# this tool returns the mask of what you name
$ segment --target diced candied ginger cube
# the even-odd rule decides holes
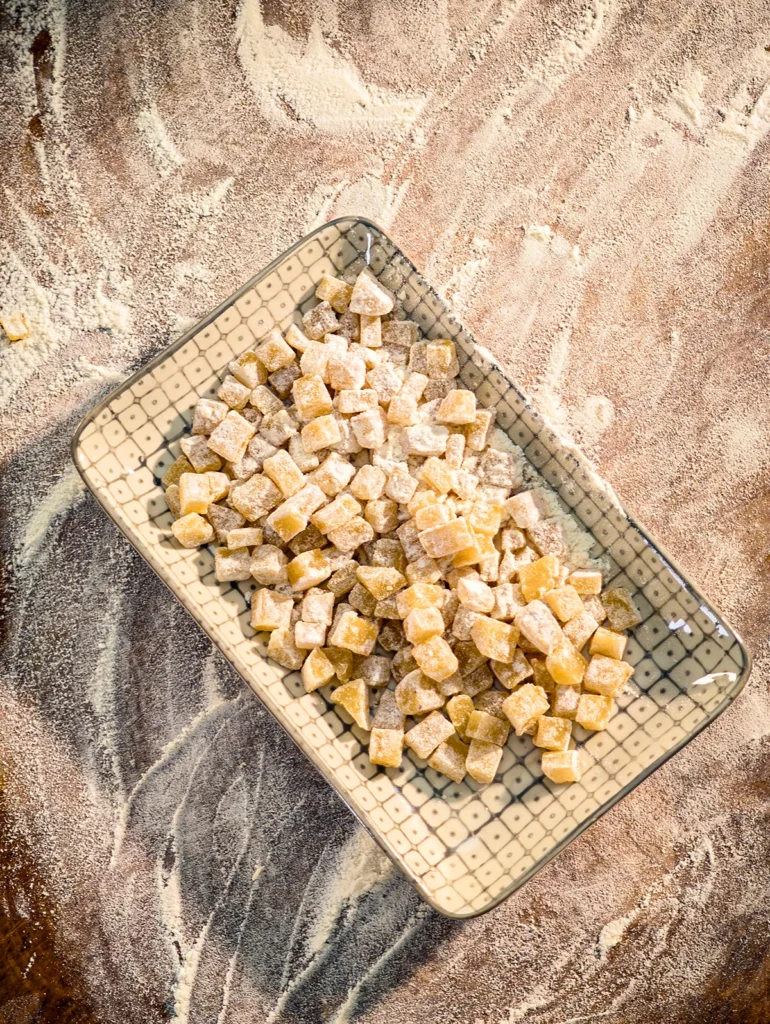
[[[419,645],[424,643],[433,637],[442,635],[445,628],[444,618],[438,608],[432,607],[428,608],[416,608],[409,613],[404,621],[404,628],[406,636],[410,643]]]
[[[328,540],[341,551],[351,552],[360,546],[372,540],[374,536],[374,530],[361,516],[355,516],[342,526],[331,530],[327,536]]]
[[[320,376],[324,382],[328,384],[328,360],[336,350],[319,341],[310,340],[300,359],[300,369],[302,374],[306,376]]]
[[[273,393],[269,387],[261,385],[254,388],[251,395],[251,405],[255,407],[264,415],[279,411],[283,407],[280,399]]]
[[[342,493],[329,504],[314,513],[311,517],[312,523],[319,529],[322,534],[326,534],[333,530],[343,526],[361,512],[361,506],[352,496],[346,493]]]
[[[398,515],[398,507],[397,503],[387,498],[380,498],[367,502],[364,512],[364,517],[376,533],[385,534],[389,533],[397,527],[399,522]]]
[[[446,698],[438,691],[435,682],[426,677],[419,668],[405,675],[395,688],[395,698],[399,709],[404,715],[413,716],[425,713],[443,707]]]
[[[444,742],[440,744],[428,760],[428,766],[435,771],[448,777],[458,784],[462,782],[466,774],[465,764],[469,749],[467,745],[456,735],[450,735]]]
[[[307,422],[331,413],[333,408],[331,397],[322,377],[316,374],[302,376],[293,383],[292,392],[296,408],[300,419]]]
[[[533,672],[534,677],[533,682],[544,689],[549,694],[555,690],[556,683],[548,670],[546,663],[546,658],[540,655],[534,655],[530,654],[529,659]]]
[[[468,694],[460,693],[450,699],[446,706],[449,717],[458,734],[464,739],[466,738],[466,726],[471,715],[475,710],[472,698]]]
[[[465,734],[472,739],[482,740],[502,746],[506,743],[510,728],[508,721],[503,721],[498,717],[483,710],[476,709],[470,714],[465,727]]]
[[[327,647],[322,649],[324,654],[333,666],[338,680],[344,682],[351,678],[352,674],[353,654],[348,650],[335,647]]]
[[[454,486],[454,474],[443,460],[433,456],[426,459],[421,470],[421,480],[439,494],[447,494]]]
[[[492,687],[494,678],[488,664],[484,663],[473,671],[463,676],[461,682],[461,692],[475,698],[480,694]]]
[[[588,665],[583,681],[584,688],[589,692],[611,697],[619,696],[634,671],[633,667],[625,662],[599,654],[595,654]]]
[[[382,345],[381,318],[378,316],[369,316],[365,314],[359,314],[359,320],[360,342],[362,346],[374,349],[379,349]]]
[[[414,522],[419,532],[451,522],[455,517],[447,504],[436,502],[425,504],[414,512]]]
[[[290,541],[307,527],[307,516],[288,501],[282,504],[267,517],[267,525],[285,542]]]
[[[181,545],[186,548],[194,548],[211,542],[214,537],[214,530],[210,523],[199,514],[194,512],[181,516],[172,523],[171,529],[174,536]]]
[[[544,714],[549,710],[550,704],[546,692],[540,687],[530,683],[526,683],[507,697],[503,704],[503,710],[518,736],[524,735],[531,726]]]
[[[527,530],[529,540],[541,555],[554,555],[561,559],[567,558],[569,551],[563,537],[562,529],[559,523],[555,521],[541,521]]]
[[[308,338],[317,341],[323,338],[325,334],[333,333],[337,327],[339,322],[329,302],[324,300],[303,315],[302,330]]]
[[[217,392],[218,398],[225,403],[232,409],[242,410],[248,402],[251,395],[252,389],[242,383],[232,375],[227,375],[224,379]]]
[[[319,648],[313,648],[302,666],[301,677],[307,692],[313,692],[330,681],[335,675],[334,667],[324,652]]]
[[[566,622],[582,613],[584,609],[580,596],[576,590],[568,584],[548,591],[542,595],[542,599],[561,622]]]
[[[396,464],[391,471],[385,489],[385,495],[395,501],[405,504],[411,499],[418,485],[417,479],[411,476],[406,465]]]
[[[476,452],[483,452],[487,445],[489,434],[493,425],[496,414],[496,409],[483,409],[476,412],[473,423],[466,425],[464,429],[467,449]]]
[[[509,723],[502,708],[504,702],[508,695],[505,691],[489,689],[479,694],[475,699],[475,707],[477,711],[483,711],[499,719],[509,728]]]
[[[469,523],[475,533],[490,537],[494,537],[499,532],[503,511],[502,505],[481,501],[475,501],[468,516]]]
[[[525,605],[519,584],[501,583],[493,589],[494,605],[490,615],[494,618],[509,621],[513,620],[519,609]]]
[[[452,390],[442,400],[436,417],[438,422],[454,425],[462,425],[474,423],[476,412],[476,398],[473,392],[466,390]]]
[[[185,455],[181,455],[168,469],[161,479],[161,483],[164,488],[168,488],[171,484],[178,484],[183,473],[195,473],[194,468],[188,459]]]
[[[373,542],[370,553],[371,566],[393,568],[404,574],[407,567],[407,561],[400,541],[395,538],[382,538]]]
[[[300,620],[294,625],[295,640],[296,646],[302,650],[310,650],[322,647],[325,643],[327,627],[321,623],[307,622]]]
[[[441,571],[435,561],[428,556],[424,556],[419,559],[406,565],[406,576],[409,584],[420,583],[435,584],[441,579]]]
[[[307,652],[299,649],[296,645],[292,628],[279,628],[271,631],[267,651],[268,656],[285,668],[292,670],[300,669],[305,659]]]
[[[231,361],[228,365],[231,374],[240,382],[252,390],[260,385],[264,384],[267,379],[267,369],[261,362],[254,351],[246,351],[237,360]]]
[[[474,539],[465,517],[460,517],[448,523],[419,532],[419,539],[420,543],[428,555],[435,558],[441,558],[453,555],[466,549],[473,544]]]
[[[311,341],[300,329],[296,323],[291,323],[285,333],[285,340],[298,352],[303,353]]]
[[[601,600],[606,612],[610,627],[617,632],[632,628],[641,622],[642,618],[629,591],[621,586],[607,591],[603,594]]]
[[[199,399],[194,411],[192,432],[196,435],[208,435],[224,420],[229,410],[228,405],[223,402],[206,399]]]
[[[357,277],[349,303],[349,308],[352,312],[372,316],[382,316],[390,312],[393,308],[393,296],[377,279],[367,266]]]
[[[207,474],[183,473],[179,480],[179,499],[181,516],[185,516],[191,513],[205,514],[211,501],[210,485]]]
[[[419,758],[427,759],[440,744],[448,739],[454,732],[454,726],[438,711],[433,711],[420,722],[409,730],[405,736],[405,742]]]
[[[401,764],[404,738],[403,729],[399,730],[375,727],[371,731],[368,750],[370,763],[385,767],[399,768]]]
[[[332,353],[327,364],[327,375],[330,386],[335,390],[359,390],[364,388],[367,369],[364,360],[358,355],[347,353]]]
[[[346,458],[333,451],[312,475],[313,483],[317,486],[328,496],[332,497],[339,493],[350,481],[355,473],[355,469]]]
[[[406,583],[405,577],[395,568],[368,566],[359,566],[356,571],[357,578],[367,589],[376,600],[383,600],[404,587]]]
[[[504,511],[513,521],[520,530],[531,529],[540,519],[540,513],[532,491],[523,491],[507,499],[504,505]]]
[[[418,335],[418,327],[415,322],[408,320],[391,320],[383,323],[382,330],[383,342],[408,349],[411,345],[417,341]]]
[[[465,438],[463,434],[452,434],[447,439],[445,458],[448,467],[453,470],[460,470],[462,465],[463,456],[465,447]]]
[[[452,566],[460,568],[480,563],[483,558],[491,553],[490,548],[494,552],[494,547],[491,542],[491,538],[485,538],[480,535],[475,535],[470,527],[473,540],[472,544],[456,553],[452,558]]]
[[[301,619],[306,622],[313,622],[331,626],[334,604],[334,594],[317,588],[311,588],[304,593],[301,608]]]
[[[551,714],[555,717],[574,720],[576,715],[579,699],[581,694],[580,689],[575,687],[562,685],[557,685],[551,695]]]
[[[553,680],[558,684],[579,686],[585,674],[587,662],[569,641],[565,638],[546,656],[546,667]]]
[[[340,597],[352,590],[355,586],[357,582],[356,572],[358,565],[357,561],[351,560],[333,573],[327,584],[328,588],[336,597]]]
[[[223,548],[218,548],[215,553],[215,571],[216,579],[220,582],[241,581],[251,578],[251,556],[248,547],[242,547],[233,549]]]
[[[403,732],[405,723],[405,717],[398,706],[395,693],[390,690],[383,690],[380,696],[373,719],[373,727],[376,728],[397,730]],[[386,662],[390,659],[380,659]]]
[[[390,673],[391,659],[387,657],[370,655],[365,657],[356,655],[354,659],[354,675],[364,679],[368,686],[378,688],[386,686],[390,679]]]
[[[444,455],[450,431],[444,426],[427,423],[419,423],[412,426],[405,427],[403,431],[405,444],[409,455],[426,456],[435,456]]]
[[[316,586],[328,578],[331,574],[331,567],[328,559],[320,550],[311,550],[302,553],[289,562],[287,569],[288,580],[294,591],[303,591]]]
[[[417,421],[417,399],[403,389],[391,399],[387,412],[388,423],[406,426],[414,425]]]
[[[333,646],[342,648],[357,654],[368,655],[372,653],[378,636],[378,628],[375,623],[359,616],[353,611],[343,613],[333,630],[329,639]]]
[[[587,595],[582,598],[584,607],[593,617],[599,625],[607,619],[607,614],[601,601],[596,595]]]
[[[179,499],[179,486],[176,484],[171,484],[166,488],[164,496],[169,510],[175,519],[181,517],[181,505]]]
[[[533,668],[522,651],[517,649],[510,664],[493,660],[490,664],[495,675],[502,685],[511,690],[533,675]]]
[[[209,484],[209,494],[210,502],[217,502],[224,498],[228,495],[231,484],[230,478],[225,473],[217,472],[209,472],[205,474]]]
[[[286,583],[288,578],[286,568],[288,558],[279,547],[269,544],[264,544],[254,549],[252,554],[251,567],[251,573],[255,580],[264,585],[275,585],[281,583]]]
[[[546,777],[557,784],[576,782],[580,780],[581,774],[578,751],[574,749],[556,752],[547,752],[543,754],[541,763],[543,771]]]
[[[582,693],[579,698],[575,721],[584,728],[591,731],[601,731],[607,728],[614,706],[614,702],[611,696]]]
[[[474,623],[481,617],[479,613],[472,612],[461,606],[457,611],[452,626],[452,633],[459,641],[470,641],[471,637],[471,629]]]
[[[210,449],[222,458],[230,462],[238,462],[244,454],[248,443],[256,432],[254,425],[233,409],[225,418],[212,432],[208,440],[208,445]],[[210,466],[209,469],[218,469],[218,466]]]
[[[351,482],[350,491],[357,498],[367,501],[380,498],[385,487],[387,479],[385,474],[380,468],[367,464],[360,468]]]
[[[341,280],[325,273],[316,287],[315,296],[321,301],[328,302],[337,313],[344,314],[348,308],[352,292],[352,286]]]
[[[426,373],[429,378],[435,380],[450,380],[460,372],[454,343],[448,339],[439,339],[427,343],[426,350]]]
[[[563,627],[563,631],[565,635],[570,640],[577,650],[581,650],[590,637],[596,632],[598,625],[593,616],[583,607],[582,611],[577,615],[569,620]],[[596,653],[608,653],[603,650]]]
[[[340,414],[349,415],[377,408],[378,402],[377,394],[373,389],[365,389],[353,391],[347,390],[341,390],[337,394],[333,403]]]
[[[572,572],[567,579],[567,583],[573,587],[581,596],[586,595],[598,595],[601,593],[602,581],[602,576],[601,572],[597,570],[579,569]]]
[[[469,576],[460,577],[457,586],[457,595],[461,604],[472,611],[484,614],[490,613],[494,607],[495,599],[492,589],[480,580]]]
[[[295,417],[284,408],[265,416],[259,428],[260,436],[274,446],[279,447],[297,433],[297,425]]]
[[[558,587],[560,582],[560,566],[558,558],[552,555],[547,555],[527,564],[520,565],[519,571],[519,579],[522,595],[527,602],[543,598],[544,594]]]
[[[253,592],[251,598],[251,627],[257,631],[270,631],[280,628],[289,628],[291,623],[291,615],[294,605],[292,598],[263,587]]]
[[[503,753],[503,749],[500,745],[477,739],[473,739],[470,744],[466,760],[466,771],[479,784],[484,785],[492,782],[497,772]]]
[[[285,342],[279,329],[275,327],[267,335],[257,348],[256,353],[258,359],[266,368],[270,372],[276,371],[294,361],[296,356],[295,350]]]
[[[351,716],[356,724],[362,729],[367,731],[371,730],[371,719],[369,707],[369,691],[363,679],[355,679],[344,683],[332,691],[330,695],[332,702],[344,708]]]
[[[518,627],[480,615],[471,627],[470,632],[471,638],[481,654],[488,658],[504,663],[511,663],[514,656],[519,636]]]
[[[564,751],[568,749],[572,725],[571,721],[560,717],[549,717],[544,715],[538,719],[537,730],[533,740],[536,746],[553,751]]]
[[[302,444],[308,452],[314,452],[331,446],[341,440],[341,432],[337,421],[333,415],[323,415],[313,420],[301,429]]]
[[[305,485],[305,477],[289,454],[285,450],[281,449],[274,455],[264,460],[263,467],[264,474],[268,476],[280,489],[285,497],[291,497]]]
[[[387,433],[387,419],[383,410],[379,408],[371,409],[353,416],[350,422],[357,441],[363,448],[378,449],[385,443]]]
[[[413,609],[433,607],[440,609],[443,605],[445,592],[442,587],[429,584],[417,583],[397,593],[397,605],[399,613],[404,620]]]
[[[595,631],[589,649],[590,655],[603,655],[611,659],[621,660],[625,652],[628,638],[624,635],[604,628],[595,626]]]
[[[538,650],[548,655],[553,651],[565,640],[560,626],[548,607],[542,601],[534,600],[518,611],[514,621],[523,636]]]
[[[222,463],[219,455],[210,448],[205,437],[196,435],[182,440],[181,445],[182,450],[196,473],[203,473],[220,470]]]
[[[457,671],[458,661],[448,643],[441,636],[435,636],[425,642],[414,647],[413,655],[422,672],[429,678],[439,682],[447,678]]]

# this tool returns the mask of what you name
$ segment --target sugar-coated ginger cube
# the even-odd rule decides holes
[[[292,394],[297,411],[301,420],[308,422],[324,415],[331,414],[333,409],[331,396],[322,377],[317,374],[300,376],[292,385]]]
[[[339,324],[337,317],[334,310],[328,301],[324,300],[303,315],[302,328],[305,335],[312,340],[318,341],[328,334],[334,333]]]
[[[388,690],[383,690],[379,697],[372,723],[374,728],[389,729],[403,732],[405,724],[405,716],[399,708],[394,691]],[[386,662],[390,659],[380,659]]]
[[[558,623],[548,607],[542,601],[534,600],[517,612],[514,622],[524,637],[538,650],[546,654],[553,652],[564,640],[564,636]]]
[[[444,742],[440,744],[428,760],[428,766],[435,771],[448,777],[458,784],[462,782],[466,774],[466,768],[465,764],[469,749],[459,736],[455,734],[449,736]]]
[[[247,546],[245,545],[229,545],[228,540],[229,532],[244,526],[245,518],[235,509],[223,505],[211,504],[208,509],[207,516],[214,528],[220,546]]]
[[[546,664],[547,658],[539,654],[530,654],[529,659],[533,672],[533,682],[545,690],[549,694],[553,692],[557,684],[551,675]]]
[[[294,626],[295,643],[298,648],[302,650],[310,650],[323,647],[326,639],[327,628],[324,624],[313,622],[307,622],[300,620]]]
[[[406,565],[406,577],[409,584],[420,583],[435,584],[441,579],[441,572],[435,560],[426,555],[417,560]]]
[[[543,754],[541,764],[545,776],[555,783],[560,784],[580,781],[581,775],[578,750],[574,749],[556,752],[547,752]]]
[[[256,432],[256,427],[236,411],[232,409],[227,415],[222,422],[215,427],[208,439],[208,447],[219,456],[229,462],[238,462],[244,454],[248,444]],[[210,469],[218,469],[218,466],[211,466]]]
[[[382,347],[382,325],[380,316],[371,316],[364,314],[359,314],[360,345],[373,349],[378,349]]]
[[[518,736],[524,735],[531,726],[544,714],[549,710],[550,704],[547,694],[541,687],[526,682],[517,690],[510,694],[503,703],[503,710]]]
[[[336,350],[319,341],[310,340],[300,359],[300,369],[302,374],[306,376],[320,376],[324,382],[328,384],[328,362],[331,356]]]
[[[414,716],[438,709],[444,705],[446,699],[438,690],[435,682],[426,677],[419,668],[405,675],[398,683],[394,691],[397,705],[402,714],[409,716]]]
[[[536,746],[553,751],[564,751],[568,749],[571,736],[572,723],[569,719],[558,717],[551,717],[544,715],[538,719],[536,732],[533,741]]]
[[[414,647],[413,654],[415,660],[422,671],[427,677],[437,682],[442,681],[457,671],[458,661],[448,643],[441,636],[435,636],[424,642]]]
[[[218,398],[232,409],[241,410],[245,407],[249,400],[253,390],[238,380],[235,376],[227,375],[222,382],[217,392]]]
[[[521,591],[520,584],[500,583],[493,589],[494,603],[493,609],[489,614],[494,618],[512,622],[520,608],[526,606]]]
[[[268,376],[268,381],[270,385],[276,393],[282,399],[287,399],[291,392],[293,384],[302,374],[302,371],[296,361],[287,366],[275,371]]]
[[[30,333],[30,329],[25,313],[18,311],[14,311],[0,316],[0,325],[5,332],[9,341],[16,342],[24,339],[28,337]]]
[[[191,513],[205,514],[211,501],[210,485],[207,474],[183,473],[179,480],[179,496],[180,512],[183,517]]]
[[[367,266],[358,276],[354,285],[348,308],[355,313],[371,316],[382,316],[390,312],[393,308],[393,296],[377,279]]]
[[[288,579],[286,569],[288,558],[280,548],[271,544],[263,544],[253,550],[251,562],[251,574],[257,582],[269,586],[286,583]]]
[[[198,513],[193,512],[181,516],[172,523],[171,529],[174,536],[181,545],[186,548],[194,548],[211,542],[214,537],[214,529],[210,523]]]
[[[421,532],[453,521],[455,517],[447,504],[437,502],[427,503],[418,508],[414,514],[414,520],[417,530]]]
[[[276,447],[280,447],[293,436],[297,434],[297,425],[295,417],[288,411],[283,408],[264,416],[259,428],[260,437]]]
[[[406,465],[397,463],[390,474],[385,489],[385,495],[393,500],[403,504],[409,502],[418,487],[418,480],[410,474]]]
[[[251,598],[251,627],[257,631],[270,631],[281,628],[288,629],[291,624],[291,615],[294,605],[293,600],[290,596],[278,593],[264,587],[253,592]]]
[[[235,360],[228,363],[228,368],[233,376],[241,383],[252,390],[258,386],[264,384],[267,379],[267,369],[261,362],[254,351],[246,351]]]
[[[311,588],[304,593],[301,606],[301,619],[306,622],[313,623],[319,623],[326,626],[331,625],[334,605],[334,593],[316,588]]]
[[[381,497],[387,481],[386,475],[380,468],[367,464],[359,469],[350,484],[350,491],[356,498],[366,501],[374,500]]]
[[[622,660],[626,647],[628,638],[624,635],[601,627],[596,628],[588,651],[592,655],[601,655],[618,660]]]
[[[560,564],[558,558],[552,555],[547,555],[520,566],[518,572],[522,595],[526,602],[542,599],[545,593],[549,592],[558,587],[560,583]]]
[[[375,618],[378,603],[368,590],[361,583],[357,583],[350,592],[347,599],[352,608],[359,612],[367,618]]]
[[[194,411],[192,431],[194,435],[209,435],[224,420],[229,411],[228,405],[224,402],[207,399],[199,399]]]
[[[588,693],[582,693],[579,698],[575,721],[584,728],[591,731],[601,731],[607,728],[614,706],[614,702],[611,696]]]
[[[427,608],[414,608],[407,616],[404,621],[404,628],[406,636],[410,643],[417,645],[423,644],[433,637],[441,636],[445,629],[444,619],[438,608],[431,607]]]
[[[379,498],[366,503],[364,517],[376,533],[385,534],[392,532],[399,524],[397,503],[387,498]]]
[[[317,548],[323,548],[324,544],[324,540],[323,536],[320,532],[313,524],[310,524],[287,542],[287,545],[294,555],[298,555],[306,551]]]
[[[378,406],[378,400],[377,393],[371,389],[366,388],[359,390],[342,390],[338,391],[334,400],[334,406],[340,414],[350,415],[374,409]]]
[[[215,553],[215,571],[216,579],[220,582],[241,581],[251,578],[251,556],[248,547],[242,547],[233,549],[223,548],[218,548]]]
[[[400,591],[397,596],[397,602],[399,613],[404,620],[414,608],[443,607],[445,592],[442,587],[434,585],[418,583]]]
[[[270,388],[264,385],[259,385],[252,390],[251,397],[251,405],[258,409],[264,416],[279,411],[283,406],[282,402],[273,392]]]
[[[508,720],[503,710],[502,706],[508,695],[508,693],[504,691],[493,689],[488,689],[481,693],[474,699],[476,711],[483,711],[499,719],[509,727]]]
[[[503,753],[503,746],[478,739],[472,739],[469,748],[466,760],[466,771],[479,784],[484,785],[492,782],[497,772]]]
[[[392,345],[407,349],[418,340],[418,327],[415,322],[408,320],[389,320],[382,323],[382,334],[383,344]]]
[[[281,539],[285,543],[291,540],[305,529],[308,524],[306,515],[290,502],[286,501],[268,516],[267,524]]]
[[[383,410],[378,407],[375,409],[371,409],[353,416],[350,422],[357,441],[363,448],[378,449],[385,443],[387,433],[387,419]]]
[[[451,722],[444,717],[440,711],[436,710],[429,714],[420,722],[407,731],[405,738],[405,742],[419,758],[427,759],[440,744],[448,739],[455,731]]]
[[[559,522],[552,520],[538,522],[527,531],[528,539],[540,555],[554,555],[563,560],[568,556],[569,550],[564,540],[562,529]]]
[[[297,324],[292,323],[285,332],[285,340],[298,352],[303,353],[307,347],[311,340],[301,331]]]
[[[598,596],[601,592],[602,582],[602,574],[599,570],[579,569],[574,571],[567,577],[567,583],[573,587],[581,596],[596,595]]]
[[[333,666],[337,678],[341,683],[349,680],[352,676],[353,654],[348,650],[330,646],[322,649],[324,654]]]
[[[358,563],[351,559],[349,562],[342,566],[332,574],[327,584],[328,589],[333,593],[335,597],[340,597],[351,591],[357,585],[357,580],[356,571],[358,567]]]
[[[180,447],[196,473],[203,473],[220,470],[222,461],[217,453],[210,448],[205,437],[197,435],[182,439]]]
[[[507,741],[510,728],[507,718],[504,722],[498,717],[484,710],[474,709],[467,721],[465,727],[466,736],[475,739],[481,740],[503,746]]]
[[[473,502],[472,508],[468,516],[469,523],[476,534],[481,534],[488,537],[495,537],[499,532],[503,511],[503,506],[495,503],[477,500]]]
[[[566,622],[582,613],[584,609],[581,598],[577,591],[568,584],[545,592],[542,596],[543,600],[561,622]]]
[[[258,359],[266,368],[270,372],[276,371],[294,361],[296,357],[295,350],[287,344],[278,328],[274,327],[266,336],[256,349],[256,355]]]
[[[290,497],[298,492],[305,484],[305,477],[287,451],[280,449],[276,454],[264,460],[263,467],[263,472],[278,486],[285,497]]]
[[[344,552],[351,552],[374,538],[374,531],[371,525],[359,516],[355,516],[342,526],[332,530],[327,534],[327,538],[335,547]]]
[[[480,615],[471,626],[470,633],[471,638],[481,654],[490,659],[504,663],[511,663],[514,657],[519,636],[519,631],[516,626]]]
[[[462,425],[474,423],[476,412],[476,398],[473,392],[466,390],[452,390],[442,400],[436,417],[438,422],[453,425]]]
[[[287,569],[288,580],[294,591],[303,591],[317,586],[331,575],[331,566],[327,557],[319,550],[311,550],[302,553],[289,562]]]
[[[397,538],[381,538],[373,542],[369,554],[372,566],[394,568],[404,574],[407,567],[407,560],[400,542]]]
[[[452,635],[461,641],[470,641],[471,637],[471,630],[474,623],[481,617],[479,613],[475,613],[461,606],[457,611],[452,624]]]
[[[460,516],[448,523],[419,532],[419,541],[425,551],[430,557],[443,558],[465,550],[471,546],[475,539],[464,517]]]
[[[473,423],[467,425],[463,428],[466,440],[466,448],[474,452],[482,452],[486,448],[489,436],[496,414],[496,409],[483,409],[476,412]]]
[[[633,667],[625,662],[599,654],[594,654],[585,672],[583,684],[586,691],[610,697],[615,697],[619,696],[634,671]]]
[[[617,632],[632,628],[641,622],[642,618],[629,591],[621,586],[606,591],[602,596],[601,600],[606,612],[610,627]]]
[[[551,653],[547,655],[545,664],[550,675],[557,684],[579,686],[585,674],[587,662],[568,639],[564,638],[561,643],[554,648]]]
[[[440,339],[428,342],[425,353],[426,359],[426,373],[429,378],[435,380],[450,380],[460,372],[454,343],[448,339]]]
[[[327,364],[327,375],[329,384],[335,391],[346,390],[361,390],[365,387],[367,368],[365,362],[360,356],[347,352],[345,353],[333,353],[330,357]]]
[[[551,695],[551,712],[552,716],[565,719],[574,720],[576,716],[578,704],[581,693],[580,689],[572,686],[557,685]]]
[[[366,378],[368,386],[376,392],[380,403],[387,404],[396,396],[401,389],[403,384],[402,378],[393,366],[386,362],[381,362],[369,371]]]
[[[347,311],[352,293],[352,286],[341,280],[325,273],[316,287],[315,296],[322,302],[328,302],[337,313],[343,314]]]
[[[376,688],[386,687],[390,679],[390,673],[391,659],[387,657],[371,655],[365,657],[357,655],[354,658],[354,677],[363,678],[368,686]]]
[[[301,435],[303,445],[307,451],[311,453],[330,446],[340,441],[342,435],[337,421],[333,415],[323,415],[311,421],[302,428]]]
[[[367,619],[360,617],[353,611],[343,613],[333,630],[329,639],[331,645],[348,650],[356,654],[367,655],[372,654],[378,635],[378,628],[375,623]]]
[[[292,670],[300,670],[308,652],[299,649],[296,645],[292,628],[279,628],[271,631],[267,651],[268,656],[285,668]]]
[[[585,610],[591,614],[599,625],[607,619],[607,614],[601,601],[596,595],[585,595],[582,599]]]
[[[329,682],[335,675],[334,667],[324,652],[319,648],[314,648],[309,654],[302,667],[301,675],[303,683],[307,692],[312,692]]]
[[[452,434],[447,439],[445,458],[447,465],[450,469],[456,471],[461,469],[466,441],[463,434]],[[455,475],[455,489],[457,479]]]
[[[403,729],[398,730],[378,727],[374,726],[371,730],[368,750],[370,762],[378,766],[397,768],[401,766],[404,737]]]
[[[216,502],[221,500],[227,496],[229,492],[231,484],[231,480],[225,473],[217,472],[207,472],[205,475],[208,481],[210,502]]]
[[[350,481],[355,473],[355,469],[346,458],[333,451],[312,475],[313,483],[321,489],[327,496],[332,497],[339,493]]]
[[[179,488],[178,484],[170,484],[166,489],[164,494],[167,506],[175,520],[181,516],[181,504],[179,498]]]
[[[492,660],[490,664],[493,672],[502,685],[511,690],[527,679],[533,676],[533,668],[522,650],[516,649],[511,664]]]
[[[482,614],[489,614],[493,610],[495,603],[494,593],[491,588],[480,580],[469,576],[464,576],[459,579],[456,590],[458,598],[463,607]]]
[[[417,399],[403,388],[390,401],[387,412],[387,418],[389,423],[404,426],[410,426],[416,424],[417,420]]]
[[[311,515],[311,521],[319,530],[324,535],[335,529],[343,526],[361,512],[361,506],[350,494],[342,493],[331,502]]]
[[[459,735],[462,739],[466,739],[466,729],[470,716],[475,710],[472,698],[468,694],[461,693],[452,697],[447,703],[446,708],[451,722]]]
[[[598,628],[598,624],[592,615],[583,607],[582,611],[563,625],[563,632],[577,650],[582,650],[586,642],[591,638]]]
[[[504,508],[505,512],[520,530],[529,529],[541,520],[540,513],[532,491],[523,491],[505,500]]]
[[[421,469],[421,480],[439,494],[447,494],[454,486],[454,473],[447,465],[445,461],[434,456],[427,458]]]
[[[178,485],[180,479],[183,473],[194,473],[195,469],[190,462],[187,457],[183,454],[175,460],[166,472],[161,479],[161,484],[165,489],[174,484]]]
[[[359,566],[356,571],[357,579],[363,584],[376,600],[383,600],[395,593],[405,586],[407,580],[396,568],[369,566]]]
[[[398,682],[411,672],[417,670],[417,665],[412,655],[412,648],[408,646],[396,652],[390,661],[390,666],[393,677]]]
[[[404,441],[408,455],[425,456],[439,456],[445,453],[449,431],[445,426],[428,423],[420,423],[403,428]]]

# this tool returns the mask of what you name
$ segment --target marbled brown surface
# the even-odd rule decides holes
[[[0,544],[2,552],[0,767],[1,1021],[10,1022],[388,1022],[762,1024],[770,1019],[767,640],[768,574],[768,165],[770,125],[770,14],[764,4],[592,1],[362,4],[122,0],[112,3],[50,1],[0,6],[0,303],[29,313],[34,337],[14,347],[0,339]],[[70,469],[68,442],[78,420],[103,394],[315,223],[347,211],[377,219],[454,303],[470,329],[588,452],[618,492],[743,634],[757,661],[748,687],[730,710],[499,909],[469,924],[450,923],[427,910],[91,500]]]

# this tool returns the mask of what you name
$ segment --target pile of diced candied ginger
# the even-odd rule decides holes
[[[188,548],[216,541],[215,574],[220,582],[255,580],[263,586],[252,594],[251,626],[269,634],[268,655],[284,668],[299,670],[307,692],[334,683],[329,695],[369,737],[369,756],[373,764],[398,768],[405,744],[435,770],[459,783],[467,774],[483,785],[495,778],[511,726],[543,749],[543,773],[557,783],[578,780],[582,769],[572,733],[573,721],[588,730],[603,730],[633,669],[622,660],[627,640],[621,631],[640,621],[629,593],[620,588],[603,593],[600,571],[568,568],[568,550],[557,520],[544,518],[537,491],[522,490],[521,455],[494,446],[494,410],[478,409],[474,393],[461,386],[455,345],[448,339],[422,340],[415,322],[393,318],[394,298],[367,268],[350,284],[326,275],[316,289],[320,302],[283,335],[277,328],[231,364],[215,400],[201,399],[195,409],[191,436],[181,440],[182,453],[163,478],[175,538]]]

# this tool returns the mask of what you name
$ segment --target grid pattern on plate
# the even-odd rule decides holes
[[[659,763],[695,734],[737,694],[748,671],[748,658],[736,635],[610,497],[587,465],[558,439],[520,393],[465,332],[407,258],[374,224],[352,219],[329,223],[296,245],[201,324],[117,390],[86,419],[75,439],[75,459],[86,481],[110,515],[430,903],[444,914],[469,917],[488,909],[510,893]],[[497,408],[497,421],[594,540],[592,553],[608,565],[607,582],[630,589],[644,618],[629,640],[627,658],[637,670],[605,733],[573,729],[587,768],[580,783],[561,787],[544,778],[532,739],[510,736],[495,783],[482,788],[470,779],[457,786],[407,750],[400,770],[371,766],[366,753],[367,734],[329,700],[329,687],[307,695],[299,678],[266,658],[265,634],[255,636],[249,625],[249,597],[256,583],[218,584],[211,549],[184,550],[173,540],[160,478],[180,452],[179,439],[188,431],[198,397],[213,396],[229,361],[253,346],[274,324],[284,330],[314,304],[314,287],[324,272],[352,279],[367,263],[397,298],[397,313],[415,320],[428,338],[448,337],[456,341],[463,383],[476,393],[480,406]]]

